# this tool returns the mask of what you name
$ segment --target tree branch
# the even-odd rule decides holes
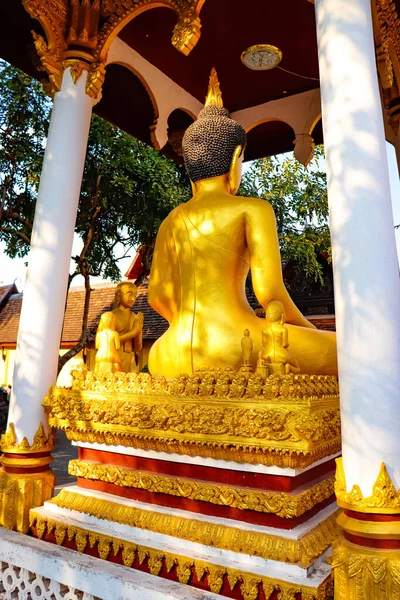
[[[6,233],[10,233],[19,237],[29,245],[30,245],[30,239],[27,235],[20,231],[9,227],[4,226],[0,226],[0,231],[2,231]]]

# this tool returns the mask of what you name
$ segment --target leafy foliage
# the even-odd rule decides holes
[[[275,211],[281,255],[284,261],[294,260],[305,275],[323,284],[323,275],[320,257],[323,252],[330,256],[330,237],[328,221],[327,185],[325,172],[321,170],[320,165],[323,155],[323,147],[316,147],[313,161],[306,169],[293,156],[285,157],[271,157],[254,161],[243,177],[241,186],[238,193],[244,196],[262,198],[269,201]]]
[[[24,256],[28,251],[40,174],[44,153],[44,145],[48,128],[48,119],[52,105],[42,91],[40,84],[1,60],[0,65],[0,86],[1,92],[0,117],[0,240],[5,242],[7,254],[12,258]]]
[[[116,281],[122,276],[117,263],[136,246],[142,246],[144,265],[140,279],[148,275],[157,231],[162,221],[173,208],[190,197],[190,185],[183,169],[151,148],[131,137],[93,114],[90,131],[75,232],[82,240],[83,246],[79,255],[73,257],[77,269],[69,276],[69,284],[77,274],[84,275],[86,294],[81,338],[76,346],[59,360],[59,367],[86,345],[88,337],[87,319],[90,296],[90,276],[95,275]],[[44,93],[39,83],[8,64],[0,60],[0,88],[2,92],[0,112],[0,241],[4,242],[7,254],[12,257],[22,257],[28,253],[32,226],[51,108],[51,103]]]

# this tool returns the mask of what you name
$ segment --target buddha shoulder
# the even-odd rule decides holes
[[[275,219],[274,211],[270,203],[266,200],[258,198],[242,197],[236,197],[247,216],[251,217],[253,219],[259,218],[264,219]]]

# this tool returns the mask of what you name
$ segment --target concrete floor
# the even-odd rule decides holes
[[[68,464],[71,459],[77,459],[77,447],[73,446],[66,436],[64,432],[57,430],[56,435],[56,442],[55,449],[52,453],[54,460],[51,465],[52,470],[56,475],[56,486],[62,486],[74,483],[76,479],[68,474]]]

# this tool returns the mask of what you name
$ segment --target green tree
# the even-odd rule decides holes
[[[182,168],[144,144],[93,114],[90,132],[75,231],[82,240],[83,246],[79,255],[73,257],[76,267],[69,277],[69,284],[79,274],[84,275],[86,294],[81,336],[77,345],[59,359],[59,368],[87,344],[89,333],[87,326],[90,295],[90,276],[100,276],[117,281],[121,275],[118,264],[123,256],[140,246],[144,249],[143,261],[144,267],[139,280],[148,275],[156,234],[161,223],[173,207],[190,198],[190,186]],[[1,175],[0,238],[5,244],[7,254],[12,257],[25,256],[28,252],[51,105],[38,83],[5,62],[0,62],[0,88],[2,92],[0,107],[0,171]],[[118,258],[114,251],[118,244]]]
[[[314,159],[306,169],[291,155],[284,157],[271,157],[254,161],[250,168],[245,173],[238,193],[244,196],[262,198],[270,202],[275,211],[280,249],[283,261],[294,260],[305,276],[323,284],[323,276],[320,258],[322,253],[327,253],[330,258],[331,243],[328,222],[327,184],[325,172],[320,168],[324,155],[322,146],[315,148]]]

